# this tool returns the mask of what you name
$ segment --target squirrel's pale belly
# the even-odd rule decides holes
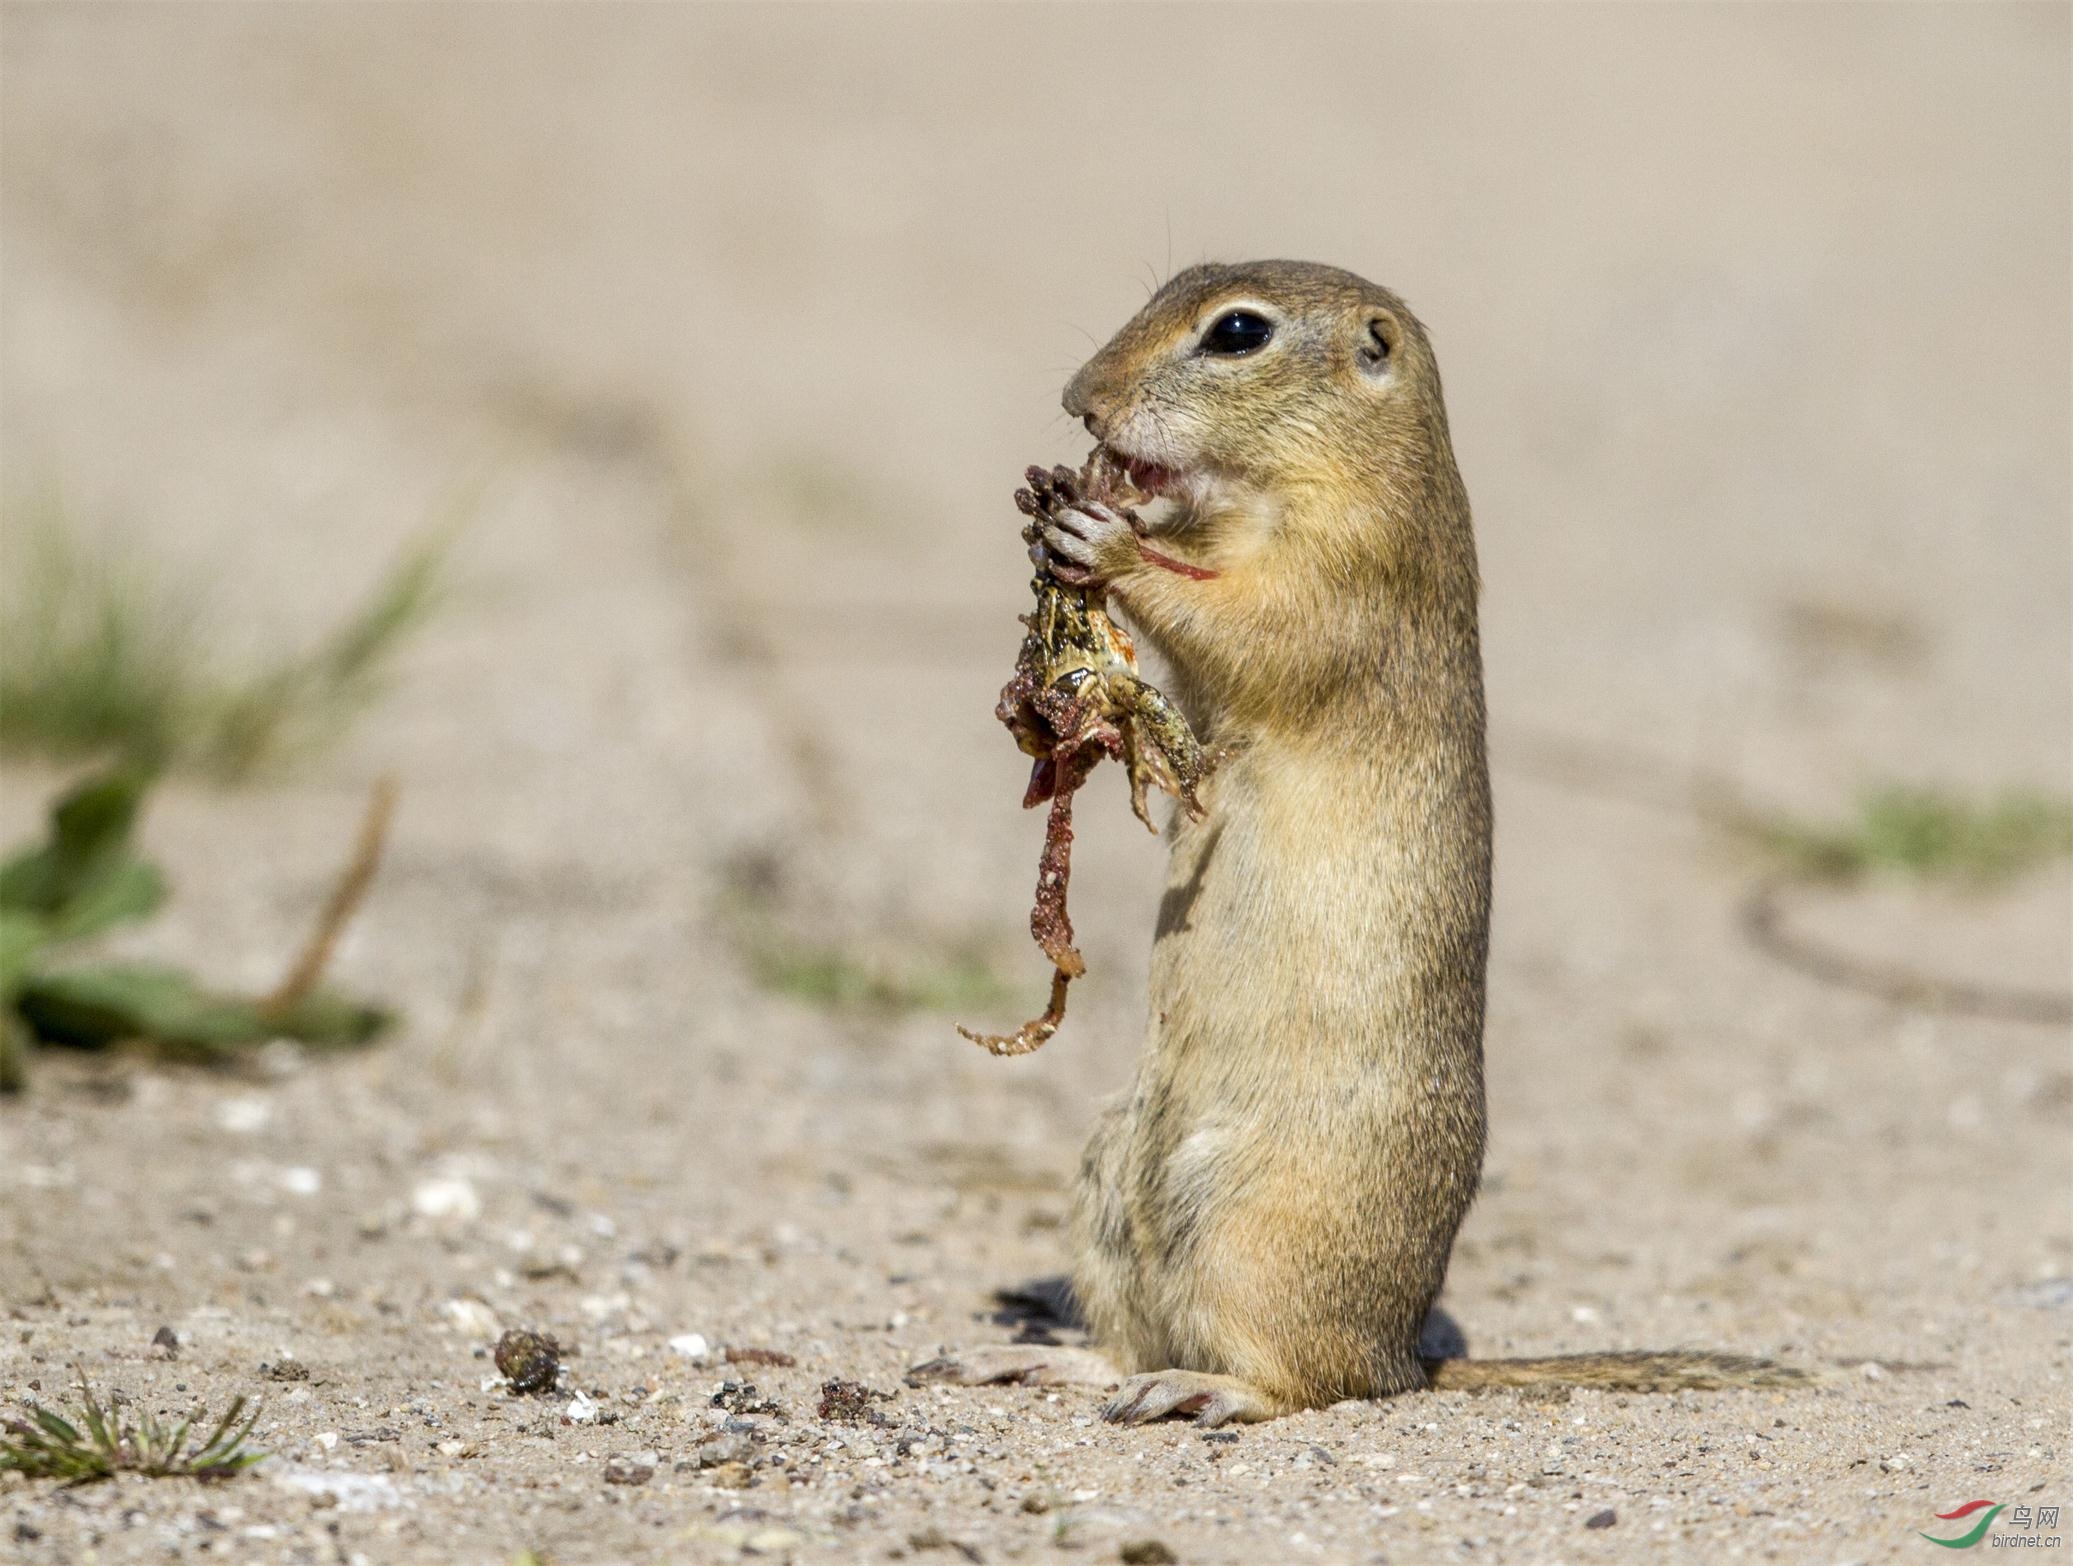
[[[1460,960],[1464,943],[1481,948],[1487,926],[1487,828],[1464,827],[1461,802],[1445,796],[1456,786],[1480,789],[1480,780],[1427,766],[1320,764],[1304,757],[1270,761],[1251,751],[1236,757],[1216,780],[1207,820],[1177,822],[1149,977],[1148,1060],[1179,1052],[1189,1059],[1174,1065],[1233,1080],[1235,1092],[1250,1078],[1271,1071],[1285,1088],[1314,1070],[1327,1082],[1352,1069],[1430,1063],[1433,1050],[1480,1056],[1479,1028],[1447,1041],[1448,1016],[1434,1013],[1435,990],[1454,990],[1480,1021],[1481,965]],[[1433,876],[1434,862],[1458,866],[1456,883]]]
[[[1255,750],[1236,757],[1218,777],[1208,820],[1177,829],[1153,962],[1146,1048],[1134,1087],[1098,1130],[1081,1188],[1082,1290],[1104,1336],[1134,1360],[1249,1375],[1247,1320],[1260,1321],[1258,1350],[1289,1321],[1346,1334],[1346,1364],[1378,1352],[1377,1385],[1410,1374],[1408,1349],[1439,1282],[1451,1234],[1472,1196],[1482,1158],[1481,977],[1460,959],[1463,938],[1481,947],[1482,886],[1435,900],[1412,855],[1466,847],[1465,874],[1476,879],[1475,846],[1403,840],[1401,823],[1429,817],[1391,778],[1433,778],[1432,770],[1337,769],[1308,757],[1275,763]],[[1460,820],[1459,801],[1436,801],[1439,811]]]

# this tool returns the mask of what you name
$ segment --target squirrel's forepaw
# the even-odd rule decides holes
[[[1096,580],[1095,573],[1050,548],[1042,537],[1037,537],[1029,544],[1028,555],[1033,565],[1040,571],[1069,586],[1082,587],[1093,584]]]
[[[1039,522],[1039,543],[1034,547],[1049,558],[1049,567],[1059,579],[1077,585],[1100,580],[1112,573],[1113,563],[1125,549],[1134,543],[1135,533],[1129,518],[1109,507],[1085,501],[1056,507]]]

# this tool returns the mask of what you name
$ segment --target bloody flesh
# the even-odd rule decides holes
[[[1174,795],[1193,818],[1204,814],[1196,790],[1205,770],[1202,752],[1185,720],[1167,698],[1137,674],[1134,648],[1127,634],[1109,618],[1101,586],[1067,584],[1042,567],[1031,584],[1036,600],[1013,674],[1001,694],[997,715],[1034,762],[1023,806],[1050,803],[1030,924],[1033,937],[1055,967],[1046,1011],[1008,1035],[985,1035],[960,1027],[959,1032],[996,1055],[1013,1056],[1035,1051],[1055,1033],[1064,1016],[1067,986],[1086,971],[1067,912],[1074,795],[1105,755],[1121,761],[1129,772],[1133,810],[1150,827],[1146,796],[1152,786]],[[1128,481],[1097,453],[1082,471],[1029,469],[1029,487],[1016,493],[1018,508],[1031,519],[1021,536],[1035,546],[1042,523],[1058,509],[1085,501],[1119,508],[1136,529]]]

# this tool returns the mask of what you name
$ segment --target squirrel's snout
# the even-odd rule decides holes
[[[1113,399],[1102,396],[1103,389],[1097,382],[1094,363],[1090,361],[1069,381],[1062,398],[1062,405],[1068,415],[1081,420],[1096,440],[1103,439],[1108,421],[1103,404]]]

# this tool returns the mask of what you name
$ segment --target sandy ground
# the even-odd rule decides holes
[[[408,1026],[369,1055],[214,1076],[44,1058],[31,1097],[0,1107],[0,1397],[60,1391],[70,1363],[156,1409],[265,1392],[259,1473],[219,1487],[136,1480],[69,1493],[0,1478],[0,1559],[348,1562],[1109,1559],[1152,1538],[1185,1562],[1909,1560],[1960,1501],[2073,1506],[2073,1062],[2062,1030],[1932,1016],[1804,979],[1753,951],[1736,926],[1752,868],[1689,808],[1701,772],[1792,809],[1839,811],[1867,781],[2063,787],[2073,734],[2067,9],[766,10],[8,6],[0,17],[1,454],[10,497],[57,485],[76,516],[213,581],[243,637],[320,625],[456,495],[479,495],[450,604],[391,700],[335,755],[265,787],[168,789],[148,825],[179,894],[143,947],[255,986],[273,977],[325,889],[371,778],[393,769],[406,791],[391,858],[339,974],[404,1006]],[[990,716],[1027,578],[1006,493],[1023,463],[1078,458],[1056,389],[1171,265],[1268,252],[1337,260],[1399,287],[1435,330],[1482,539],[1499,812],[1488,1185],[1458,1245],[1447,1300],[1481,1354],[1692,1345],[1776,1353],[1828,1378],[1792,1395],[1403,1397],[1221,1435],[1100,1425],[1094,1393],[908,1389],[902,1368],[944,1346],[998,1340],[988,1289],[1060,1267],[1065,1187],[1092,1104],[1130,1071],[1160,863],[1107,776],[1087,800],[1076,913],[1094,969],[1060,1038],[1021,1063],[982,1057],[935,1011],[830,1010],[760,985],[730,909],[752,896],[791,934],[927,969],[977,947],[1014,986],[970,1022],[1007,1024],[1039,999],[1045,970],[1021,930],[1039,825],[1015,810],[1023,766]],[[1894,889],[1805,900],[1793,918],[1848,950],[1953,976],[2061,986],[2073,961],[2073,891],[2062,868],[1993,895]],[[496,1389],[486,1343],[514,1323],[552,1329],[572,1351],[565,1390],[529,1400]],[[9,768],[0,827],[26,833],[57,774]],[[840,1376],[889,1395],[857,1424],[819,1414],[821,1383]],[[780,1349],[793,1366],[725,1365],[723,1346]]]

